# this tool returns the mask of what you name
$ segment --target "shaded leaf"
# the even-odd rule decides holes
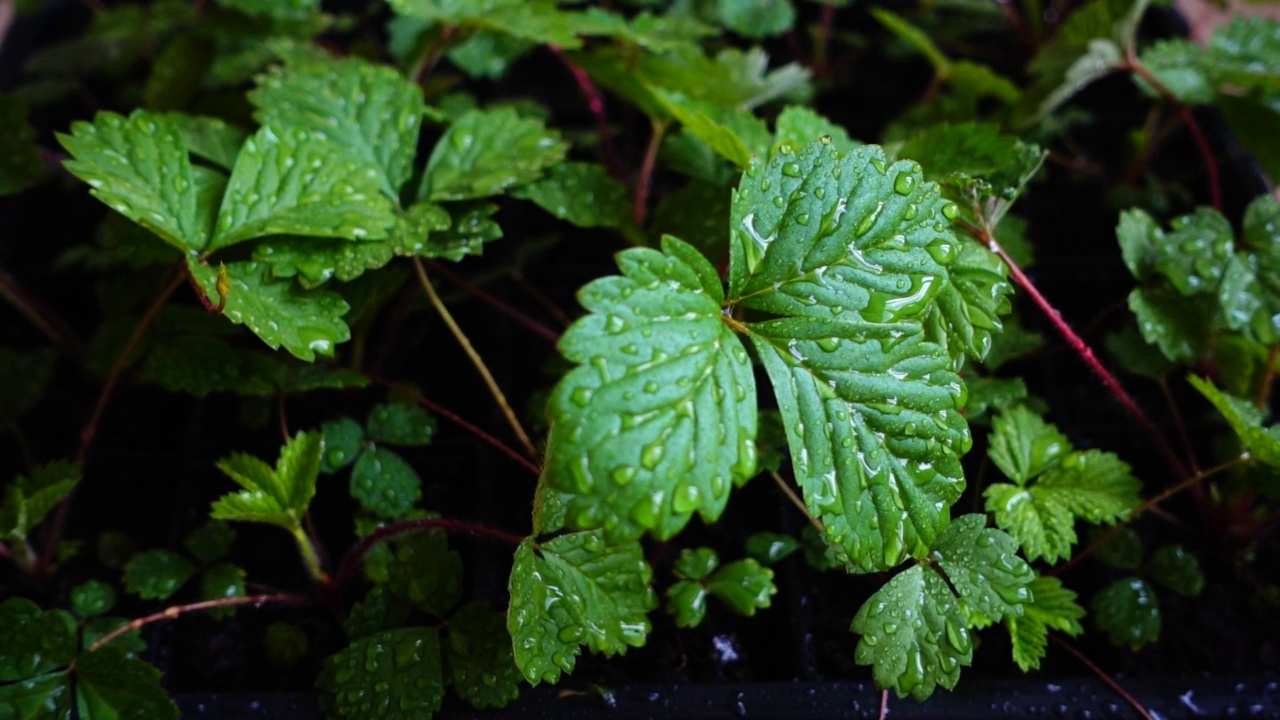
[[[0,644],[0,682],[16,682],[36,677],[71,662],[77,653],[76,622],[70,614],[61,610],[42,610],[34,603],[24,598],[11,597],[0,604],[0,627],[5,627],[5,641]]]
[[[1136,649],[1158,639],[1161,629],[1161,615],[1154,591],[1145,581],[1135,576],[1112,583],[1095,595],[1091,607],[1096,624],[1114,643]]]
[[[39,401],[55,366],[57,358],[56,350],[47,349],[25,352],[0,347],[0,423],[7,423],[15,421]]]
[[[321,472],[331,474],[345,467],[356,459],[361,451],[364,438],[364,428],[356,421],[346,416],[338,420],[327,423],[322,427],[324,442],[324,452],[321,458]]]
[[[175,720],[180,716],[180,710],[160,684],[161,672],[146,662],[128,656],[122,648],[112,644],[83,654],[76,659],[75,675],[77,680],[77,707],[81,718],[88,720]]]
[[[514,109],[502,108],[490,111],[470,110],[454,121],[437,143],[428,161],[418,195],[419,199],[442,200],[459,200],[484,197],[498,194],[509,188],[541,177],[544,171],[563,160],[567,147],[556,131],[548,129],[542,121],[520,116]]]
[[[444,646],[445,657],[456,693],[476,708],[503,707],[518,696],[523,678],[514,660],[511,637],[505,625],[503,614],[484,602],[475,602],[462,607],[450,617],[448,627],[448,641]]]
[[[184,546],[200,563],[209,564],[224,557],[230,550],[235,538],[235,530],[229,525],[222,522],[210,521],[190,533],[184,540]]]
[[[34,183],[41,175],[42,167],[34,129],[28,121],[28,109],[22,101],[0,93],[0,196],[17,193]]]
[[[123,579],[126,590],[144,599],[166,600],[171,596],[195,574],[196,566],[184,556],[167,550],[158,549],[143,552],[136,555],[125,565]]]
[[[395,543],[393,557],[387,569],[388,579],[385,586],[392,595],[438,617],[444,617],[457,605],[462,593],[462,560],[459,554],[448,547],[447,536],[441,530],[429,530],[408,535]]]
[[[426,410],[419,406],[400,402],[394,402],[378,405],[371,411],[366,423],[368,440],[402,446],[420,446],[429,444],[436,430],[436,421]]]
[[[42,675],[5,685],[0,685],[0,716],[14,720],[66,720],[72,717],[72,691],[69,672],[56,672]]]
[[[1153,581],[1174,592],[1187,597],[1196,597],[1200,595],[1205,583],[1205,579],[1194,556],[1190,555],[1181,545],[1167,545],[1154,552],[1143,566],[1144,571]]]
[[[411,510],[421,498],[421,480],[416,471],[400,455],[385,447],[372,446],[361,453],[351,473],[350,484],[351,496],[358,501],[365,510],[389,519],[401,519]]]
[[[89,580],[71,589],[70,600],[73,611],[81,618],[87,618],[108,612],[115,605],[116,595],[112,586],[104,582],[95,580]]]
[[[601,166],[592,163],[566,162],[550,167],[545,177],[514,188],[511,193],[513,197],[530,200],[550,213],[579,227],[608,227],[621,228],[630,225],[631,207],[626,189],[609,175]]]
[[[1280,467],[1280,426],[1262,427],[1262,415],[1251,402],[1222,393],[1211,381],[1190,375],[1187,381],[1207,398],[1223,416],[1244,447],[1252,457],[1272,467]]]
[[[440,640],[437,628],[411,627],[387,631],[353,641],[350,645],[327,659],[315,685],[320,690],[319,704],[326,717],[368,720],[407,720],[411,718],[431,717],[440,707],[445,692]]]
[[[202,575],[200,586],[200,597],[202,601],[212,601],[246,596],[246,573],[242,568],[227,562],[221,562],[208,567]],[[209,610],[210,616],[216,619],[224,619],[234,616],[235,606],[213,608]]]

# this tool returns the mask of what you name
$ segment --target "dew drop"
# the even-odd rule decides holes
[[[898,174],[894,182],[893,188],[896,193],[904,196],[909,195],[915,187],[917,180],[914,174],[908,171],[903,171]]]

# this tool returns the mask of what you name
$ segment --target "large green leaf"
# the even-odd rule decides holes
[[[69,720],[72,716],[72,690],[69,673],[57,672],[38,676],[18,682],[0,686],[0,717],[16,720]]]
[[[399,202],[399,190],[410,176],[425,107],[421,87],[405,79],[392,68],[354,59],[330,59],[322,63],[294,63],[276,68],[258,79],[258,88],[248,94],[249,99],[258,109],[255,117],[262,125],[280,128],[302,128],[327,139],[365,166],[378,168],[382,193],[395,204]]]
[[[385,238],[395,221],[392,201],[383,194],[383,171],[360,160],[353,159],[342,147],[318,131],[300,128],[265,126],[247,140],[237,157],[218,215],[216,233],[208,247],[213,250],[262,236],[284,234],[363,240]]]
[[[113,644],[86,653],[77,658],[75,668],[77,683],[76,699],[79,717],[88,720],[170,720],[180,717],[180,710],[161,685],[161,672],[144,661],[128,656],[123,648]]]
[[[69,135],[59,134],[58,139],[74,159],[65,163],[66,169],[89,184],[93,194],[113,209],[149,229],[167,242],[184,251],[200,251],[208,245],[213,224],[210,206],[200,202],[197,191],[200,180],[191,162],[182,132],[168,117],[139,110],[127,117],[108,112],[99,112],[93,123],[79,122],[73,124]]]
[[[1009,616],[1004,619],[1011,638],[1013,659],[1024,672],[1037,668],[1046,651],[1049,629],[1058,630],[1074,637],[1084,631],[1079,621],[1086,613],[1076,602],[1076,593],[1062,586],[1058,578],[1045,576],[1037,578],[1027,586],[1033,597],[1030,603],[1023,605],[1024,613],[1020,616]]]
[[[752,324],[748,330],[774,387],[786,429],[795,476],[803,488],[807,506],[824,524],[828,537],[841,559],[860,571],[878,571],[897,565],[907,554],[922,555],[946,527],[949,507],[960,495],[965,481],[958,459],[972,441],[959,407],[964,403],[964,390],[942,349],[924,341],[919,327],[908,323],[878,324],[815,318],[792,318]]]
[[[235,324],[245,324],[269,346],[274,349],[282,346],[296,357],[308,361],[314,360],[316,354],[331,356],[336,345],[350,339],[350,331],[342,318],[350,308],[338,294],[324,290],[301,291],[288,279],[273,278],[268,264],[253,262],[236,262],[225,266],[230,283],[223,314]],[[190,257],[187,263],[189,271],[211,304],[219,303],[218,270]]]
[[[537,179],[544,171],[563,160],[567,147],[556,131],[548,129],[542,121],[520,116],[514,109],[503,108],[489,111],[472,110],[456,119],[437,143],[429,159],[418,195],[420,199],[441,200],[459,200],[496,195],[513,186]]]
[[[440,639],[438,628],[411,627],[381,632],[357,640],[327,659],[315,683],[320,690],[319,704],[326,717],[366,720],[409,720],[415,718],[430,718],[440,708],[444,693],[444,682]]]
[[[856,662],[872,666],[876,683],[883,688],[893,687],[900,697],[910,694],[922,701],[930,696],[938,684],[950,690],[958,680],[960,666],[971,664],[973,647],[969,631],[971,613],[977,613],[991,621],[1023,614],[1023,606],[1033,600],[1028,587],[1035,578],[1031,570],[1017,555],[1017,542],[1001,531],[987,528],[984,515],[974,514],[959,517],[939,539],[930,553],[942,571],[931,565],[917,565],[897,575],[865,602],[854,618],[851,629],[862,636],[856,650]]]
[[[582,643],[593,651],[612,656],[643,644],[651,626],[645,614],[657,604],[650,585],[651,571],[637,542],[608,546],[600,530],[562,535],[539,545],[527,538],[517,549],[510,582],[511,601],[506,624],[512,636],[516,663],[529,683],[558,682],[562,672],[572,672]]]
[[[567,507],[569,525],[581,529],[603,527],[612,541],[637,538],[647,530],[664,539],[676,534],[697,511],[706,521],[714,521],[724,509],[731,486],[743,484],[755,471],[756,404],[754,379],[745,349],[721,316],[721,286],[713,267],[689,245],[667,236],[661,250],[631,249],[616,256],[623,275],[596,280],[580,292],[581,303],[592,313],[576,322],[564,335],[559,346],[568,360],[581,364],[565,376],[554,390],[547,406],[553,425],[542,484],[572,496]]]
[[[904,160],[888,165],[880,147],[862,146],[843,154],[824,141],[810,144],[798,153],[785,145],[766,162],[754,161],[747,169],[734,197],[731,216],[729,300],[770,313],[885,323],[922,314],[946,281],[945,265],[953,261],[960,248],[949,226],[956,208],[942,199],[937,186],[923,181],[919,165]]]
[[[315,490],[323,444],[323,434],[300,432],[285,445],[274,469],[254,457],[243,454],[234,454],[219,461],[218,468],[242,487],[242,491],[225,496],[213,504],[211,518],[221,520],[261,522],[277,525],[291,531],[298,530]]]

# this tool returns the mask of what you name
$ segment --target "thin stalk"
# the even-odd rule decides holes
[[[434,413],[452,422],[491,446],[515,462],[528,470],[536,477],[542,472],[539,467],[513,449],[485,431],[442,406],[416,392],[373,374],[365,373],[367,377],[373,382],[403,394]]]
[[[1134,48],[1128,47],[1124,69],[1137,75],[1154,88],[1166,102],[1175,108],[1184,124],[1192,136],[1205,168],[1212,207],[1220,211],[1222,207],[1222,192],[1218,166],[1211,147],[1191,109],[1179,100],[1139,59]]]
[[[1264,371],[1264,375],[1255,400],[1255,406],[1260,410],[1264,409],[1270,396],[1273,381],[1275,373],[1275,366],[1278,354],[1280,354],[1280,344],[1271,346],[1269,350]]]
[[[483,360],[474,349],[468,338],[458,325],[439,297],[426,274],[424,266],[419,258],[413,258],[414,266],[421,284],[429,299],[480,374],[512,429],[530,457],[538,459],[538,452],[533,442],[523,428],[504,395]]]
[[[1130,705],[1144,720],[1155,720],[1142,704],[1130,694],[1115,680],[1104,672],[1081,652],[1063,640],[1055,634],[1050,634],[1049,638],[1073,656],[1108,685]]]
[[[18,281],[8,272],[0,269],[0,298],[7,302],[30,321],[42,334],[81,365],[84,361],[83,347],[60,318],[24,289]]]
[[[1171,468],[1179,478],[1186,478],[1189,474],[1184,465],[1155,424],[1123,387],[1115,376],[1101,364],[1091,348],[1063,319],[1060,312],[1049,302],[998,242],[986,227],[971,229],[971,233],[1005,261],[1017,285],[1023,289],[1051,322],[1059,333],[1097,376],[1101,379],[1112,395],[1132,418],[1139,423],[1156,444]]]
[[[401,521],[386,525],[363,537],[358,544],[347,553],[340,566],[333,585],[338,588],[344,587],[363,559],[372,548],[401,534],[434,528],[501,540],[517,547],[527,538],[522,536],[464,521],[440,518]]]
[[[277,406],[278,428],[283,442],[287,444],[291,438],[291,434],[289,430],[285,402],[285,393],[278,393],[277,398]]]
[[[620,182],[624,181],[625,173],[613,142],[612,130],[603,96],[586,71],[566,55],[560,47],[552,45],[548,47],[565,66],[573,77],[586,101],[589,109],[595,118],[606,165],[611,176]]]
[[[155,622],[175,619],[190,612],[245,605],[260,606],[266,604],[306,605],[311,601],[303,596],[281,593],[225,598],[169,607],[159,612],[136,619],[117,628],[101,637],[88,648],[89,653],[96,650],[124,635]]]
[[[796,494],[785,480],[778,472],[770,470],[769,474],[777,486],[790,501],[806,518],[811,525],[821,534],[825,534],[825,529],[821,521],[812,515],[807,508],[802,500]]]
[[[307,532],[299,527],[292,530],[292,534],[298,547],[309,576],[319,585],[330,585],[330,579],[324,568],[318,552]]]
[[[173,294],[184,282],[187,274],[183,266],[179,266],[174,275],[155,298],[136,327],[116,360],[105,381],[92,414],[80,433],[80,441],[75,457],[75,463],[83,465],[91,448],[99,423],[130,360],[159,313]],[[35,576],[43,576],[51,564],[59,541],[63,533],[70,503],[74,496],[74,490],[64,497],[54,512],[52,520],[44,537],[39,560],[34,569]]]
[[[886,720],[888,715],[889,695],[888,689],[884,689],[881,693],[879,707],[878,720]]]
[[[1197,485],[1211,477],[1250,460],[1251,456],[1246,452],[1211,468],[1206,469],[1161,492],[1147,500],[1131,512],[1127,518],[1111,526],[1088,546],[1064,564],[1051,570],[1048,574],[1054,576],[1061,575],[1095,552],[1107,543],[1124,527],[1130,524],[1146,512],[1151,511],[1165,501],[1186,489]]]
[[[657,155],[666,132],[670,125],[670,120],[654,119],[652,123],[652,132],[650,140],[646,149],[634,190],[633,218],[637,226],[643,226],[647,215],[647,208],[652,176],[655,168]]]
[[[407,76],[415,83],[421,83],[423,77],[432,70],[446,49],[453,36],[457,31],[456,27],[447,25],[440,28],[437,35],[409,70]]]
[[[828,59],[830,41],[835,24],[836,6],[832,4],[824,4],[822,8],[817,32],[814,44],[812,68],[815,76],[822,77],[826,76],[830,70]]]
[[[559,333],[553,331],[519,310],[469,282],[440,263],[431,262],[431,269],[462,290],[487,304],[525,327],[535,334],[553,344],[558,343]]]

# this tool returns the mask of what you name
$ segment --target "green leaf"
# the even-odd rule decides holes
[[[950,62],[945,55],[929,37],[924,31],[908,22],[905,18],[897,14],[881,8],[870,8],[871,13],[878,21],[902,40],[912,46],[926,58],[939,75],[944,75],[949,71]]]
[[[462,560],[459,554],[448,547],[447,536],[441,530],[429,530],[404,537],[395,544],[393,559],[387,568],[388,578],[386,587],[393,596],[438,617],[444,617],[457,605],[462,593]]]
[[[592,651],[612,655],[643,645],[651,626],[645,614],[657,604],[650,583],[651,573],[638,542],[608,546],[601,530],[562,535],[539,545],[527,538],[517,549],[510,583],[511,601],[506,624],[513,638],[516,663],[529,683],[558,682],[562,672],[572,672],[580,644],[586,644]]]
[[[1252,99],[1235,97],[1224,93],[1217,96],[1217,103],[1233,135],[1256,162],[1272,177],[1280,176],[1280,138],[1272,131],[1280,118],[1280,110],[1275,101],[1264,103]]]
[[[1052,465],[1072,451],[1071,442],[1053,425],[1046,422],[1037,414],[1025,406],[1016,406],[1001,413],[993,419],[988,456],[1005,475],[1020,486]]]
[[[481,30],[473,33],[460,42],[450,47],[445,56],[470,77],[497,80],[501,78],[515,61],[533,49],[537,45],[524,39],[500,32]]]
[[[1002,134],[999,127],[990,123],[967,122],[956,124],[943,123],[928,127],[910,137],[899,150],[898,157],[914,159],[923,166],[925,178],[950,186],[962,187],[971,180],[981,180],[989,186],[982,195],[1012,200],[1018,195],[1026,182],[1040,166],[1044,156],[1039,147],[1026,143],[1014,136]],[[953,199],[960,200],[952,187]]]
[[[776,120],[774,145],[790,144],[798,150],[827,136],[833,148],[840,152],[846,152],[862,144],[850,138],[846,130],[808,107],[788,104],[779,114]]]
[[[966,358],[983,361],[993,346],[993,338],[1003,331],[1002,317],[1010,312],[1013,287],[1008,278],[1008,270],[1000,256],[974,242],[961,240],[959,256],[949,270],[950,282],[940,291],[925,321],[927,338],[946,348],[953,361],[953,369],[960,370]]]
[[[703,580],[719,566],[720,562],[718,557],[713,549],[705,547],[695,549],[685,548],[673,566],[673,572],[678,578],[692,580]]]
[[[440,708],[444,692],[444,681],[439,633],[436,628],[412,627],[383,632],[357,640],[327,659],[315,685],[320,690],[319,705],[326,717],[368,720],[407,720],[411,718],[429,718]]]
[[[1155,380],[1166,379],[1176,366],[1160,352],[1152,352],[1152,346],[1148,344],[1134,327],[1127,326],[1120,331],[1107,335],[1105,342],[1107,349],[1120,365],[1128,372]]]
[[[455,689],[459,696],[478,709],[503,707],[518,696],[523,677],[514,660],[511,636],[506,628],[503,615],[484,602],[474,602],[462,607],[450,617],[448,625],[448,641],[444,646],[445,657]]]
[[[0,685],[0,717],[15,720],[69,720],[72,716],[72,690],[69,672],[58,672],[43,675],[6,685]]]
[[[577,36],[582,15],[560,11],[553,0],[390,0],[390,4],[396,12],[410,17],[436,21],[443,25],[485,29],[503,33],[539,44],[548,44],[573,49],[582,45]]]
[[[183,134],[168,117],[137,110],[127,118],[111,112],[99,112],[93,123],[73,122],[71,135],[58,134],[58,139],[74,159],[63,164],[66,169],[93,187],[91,193],[118,212],[150,230],[170,244],[185,252],[205,250],[213,227],[213,203],[202,202],[199,191],[201,186],[220,185],[221,181],[210,182],[213,171],[198,172],[191,163]]]
[[[81,647],[90,647],[103,637],[125,626],[130,622],[130,618],[111,616],[100,616],[87,619],[83,624],[81,632]],[[142,639],[141,629],[135,629],[116,636],[110,643],[119,647],[132,657],[144,653],[148,646],[146,641]]]
[[[7,538],[16,541],[24,541],[28,533],[40,524],[48,513],[57,507],[78,482],[81,475],[80,465],[67,461],[55,461],[38,467],[31,471],[30,477],[20,475],[8,488],[4,498],[0,503],[0,538]]]
[[[231,282],[223,314],[235,324],[244,324],[272,349],[283,347],[295,356],[310,363],[317,354],[331,356],[336,345],[350,339],[350,331],[342,318],[350,308],[337,293],[322,290],[300,291],[291,281],[272,278],[269,264],[253,262],[235,262],[225,266]],[[187,268],[210,303],[216,305],[219,300],[217,284],[218,270],[188,257]]]
[[[1187,597],[1198,597],[1203,589],[1205,581],[1197,560],[1180,545],[1166,545],[1153,553],[1143,566],[1144,571],[1153,581],[1174,592]]]
[[[1163,86],[1179,100],[1188,104],[1208,104],[1213,102],[1216,94],[1215,83],[1210,79],[1208,69],[1218,64],[1212,61],[1204,62],[1204,49],[1189,40],[1169,39],[1155,42],[1141,51],[1139,57],[1140,63],[1157,78]],[[1150,95],[1158,96],[1157,92],[1144,80],[1134,73],[1134,81]]]
[[[748,555],[765,565],[774,565],[799,550],[801,546],[800,542],[790,535],[770,532],[757,532],[747,538],[745,549]]]
[[[758,39],[779,35],[791,29],[795,22],[796,12],[791,0],[716,0],[716,10],[719,21],[727,28],[740,35],[751,38]]]
[[[298,530],[315,490],[323,444],[321,433],[299,432],[282,449],[274,470],[258,459],[244,454],[233,454],[218,462],[218,467],[245,490],[224,496],[212,505],[211,517],[216,520],[262,522],[276,525],[291,531]]]
[[[112,586],[104,582],[95,580],[90,580],[73,588],[70,594],[70,600],[73,611],[81,618],[87,618],[102,614],[111,610],[116,601],[116,595]]]
[[[15,98],[0,93],[0,196],[20,192],[38,180],[42,172],[42,167],[34,129],[28,121],[28,110],[26,104]]]
[[[1127,304],[1137,319],[1140,332],[1147,342],[1157,346],[1167,359],[1174,363],[1189,362],[1203,355],[1208,345],[1211,323],[1215,307],[1202,299],[1187,298],[1168,288],[1140,288],[1135,289],[1129,296]]]
[[[946,527],[948,507],[960,496],[964,483],[958,457],[972,442],[959,408],[964,402],[964,390],[941,348],[925,342],[918,326],[906,323],[874,324],[818,318],[792,318],[749,325],[749,332],[774,388],[787,432],[794,472],[811,513],[820,518],[840,560],[861,571],[875,572],[897,565],[907,554],[921,555]]]
[[[1017,556],[1018,546],[1014,538],[1002,531],[986,527],[986,515],[970,514],[956,519],[932,548],[930,555],[939,564],[969,610],[980,614],[994,623],[1003,617],[1021,615],[1023,606],[1033,600],[1028,587],[1035,576],[1026,562]]]
[[[1235,15],[1230,22],[1216,31],[1210,41],[1210,53],[1205,63],[1219,82],[1240,88],[1270,91],[1280,90],[1280,22],[1272,17]]]
[[[200,597],[202,601],[212,601],[246,596],[246,573],[242,568],[227,562],[220,562],[206,569],[201,579]],[[215,619],[224,619],[234,616],[235,606],[211,608],[208,614]]]
[[[771,141],[770,135],[764,122],[747,110],[739,108],[724,108],[657,88],[651,88],[650,92],[667,114],[679,121],[686,131],[700,140],[716,153],[739,167],[746,168],[753,156],[766,154]]]
[[[920,167],[911,161],[887,164],[880,147],[862,146],[843,154],[818,141],[795,153],[784,147],[763,165],[757,160],[746,171],[734,197],[731,218],[730,299],[745,306],[776,314],[885,323],[920,315],[947,280],[943,264],[949,264],[960,251],[944,206],[936,184],[922,182]]]
[[[351,474],[350,483],[350,495],[358,501],[365,510],[389,519],[401,519],[411,510],[421,498],[421,479],[415,470],[398,454],[387,448],[374,446],[361,453]]]
[[[255,117],[262,125],[277,128],[300,128],[318,135],[341,147],[341,151],[364,167],[377,168],[382,192],[391,202],[398,203],[400,189],[410,176],[425,107],[421,87],[403,78],[395,69],[356,59],[334,59],[313,63],[293,63],[275,68],[259,78],[257,88],[247,95],[257,109]]]
[[[190,153],[212,162],[227,173],[234,167],[235,161],[244,142],[248,136],[246,132],[217,118],[190,115],[183,113],[169,113],[162,116],[172,124],[182,136],[184,144]]]
[[[1277,425],[1264,429],[1262,425],[1262,415],[1254,405],[1246,400],[1228,395],[1218,390],[1211,381],[1190,374],[1187,381],[1210,401],[1224,417],[1228,424],[1252,457],[1272,467],[1280,467],[1280,431],[1276,430]]]
[[[1135,532],[1127,527],[1121,527],[1114,535],[1097,549],[1095,556],[1098,560],[1118,568],[1136,570],[1141,562],[1144,550],[1141,541]],[[1094,531],[1094,539],[1101,537],[1101,532]]]
[[[1044,559],[1052,564],[1069,556],[1077,538],[1074,527],[1077,518],[1096,523],[1111,523],[1124,518],[1141,503],[1137,494],[1142,484],[1131,475],[1129,467],[1113,454],[1095,450],[1071,453],[1047,470],[1030,486],[999,483],[989,486],[984,493],[987,510],[993,513],[998,526],[1010,532],[1022,547],[1028,560]]]
[[[754,379],[745,349],[721,318],[721,286],[715,270],[693,247],[667,236],[661,250],[631,249],[616,256],[624,275],[599,279],[583,288],[578,297],[590,314],[576,322],[559,341],[565,358],[579,364],[557,384],[547,406],[554,423],[541,484],[569,495],[568,524],[579,529],[604,527],[612,542],[637,538],[647,530],[664,540],[682,529],[696,511],[710,523],[724,510],[731,485],[742,485],[755,471],[756,408]],[[535,521],[542,532],[551,529]]]
[[[375,586],[367,594],[364,599],[356,603],[351,609],[344,624],[344,630],[349,641],[354,641],[385,631],[397,629],[405,625],[412,609],[411,605],[395,596],[383,586]]]
[[[605,34],[622,41],[659,54],[678,49],[686,49],[700,39],[718,34],[716,29],[690,16],[680,16],[673,14],[657,15],[645,10],[628,19],[620,14],[606,11],[598,7],[588,7],[585,14],[597,28],[592,34]]]
[[[966,388],[968,392],[968,400],[965,407],[966,416],[970,424],[982,423],[991,411],[998,412],[1004,411],[1027,400],[1028,391],[1022,378],[1003,379],[982,377],[971,375],[966,378]]]
[[[236,159],[217,218],[217,231],[209,245],[211,251],[258,237],[282,234],[367,240],[386,238],[395,220],[393,204],[383,193],[379,169],[354,159],[320,132],[298,128],[278,128],[266,126],[247,139]]]
[[[1136,649],[1159,638],[1161,627],[1161,615],[1154,590],[1141,578],[1131,577],[1112,583],[1095,595],[1091,605],[1095,621],[1100,629],[1117,645],[1123,645]]]
[[[1076,602],[1076,593],[1062,586],[1057,577],[1036,577],[1028,587],[1033,597],[1032,603],[1023,605],[1024,615],[1005,617],[1005,624],[1011,637],[1013,658],[1023,672],[1038,668],[1047,648],[1048,630],[1057,630],[1075,637],[1084,631],[1079,621],[1086,613]]]
[[[686,628],[698,627],[705,618],[707,610],[707,600],[710,594],[702,582],[691,580],[682,580],[674,583],[667,588],[666,611],[673,616],[677,627]]]
[[[0,348],[0,423],[9,423],[15,421],[37,403],[43,394],[57,361],[57,354],[52,348],[26,352]]]
[[[444,209],[429,203],[418,203],[411,207],[404,217],[406,222],[397,225],[393,233],[393,241],[405,249],[403,254],[418,254],[428,257],[442,258],[456,262],[467,256],[481,254],[485,243],[503,236],[502,230],[491,218],[499,208],[496,204],[479,202],[465,202],[451,205],[451,211],[444,214],[444,224],[440,223],[442,217],[435,211]],[[422,242],[428,230],[431,234]]]
[[[630,225],[631,207],[626,189],[609,175],[605,169],[597,164],[576,162],[566,162],[550,167],[545,177],[514,188],[510,194],[515,197],[531,201],[553,215],[580,227],[603,227],[622,228]]]
[[[266,15],[277,18],[287,18],[320,10],[320,0],[218,0],[218,4],[226,7],[233,8],[252,15]]]
[[[144,599],[166,600],[171,596],[195,574],[196,566],[187,558],[177,553],[160,549],[138,553],[125,565],[123,579],[126,590]]]
[[[88,652],[77,658],[75,672],[77,684],[76,702],[80,717],[86,720],[175,720],[180,716],[180,710],[160,684],[161,672],[146,662],[127,656],[124,650],[114,645],[108,645],[96,650]]]
[[[235,538],[235,530],[225,522],[209,521],[189,534],[184,541],[184,546],[199,562],[207,565],[224,557],[230,550]]]
[[[0,627],[5,628],[5,640],[0,646],[0,682],[16,682],[32,678],[69,663],[75,658],[77,650],[76,622],[70,614],[61,610],[42,611],[35,603],[23,598],[11,597],[0,604]]]
[[[420,446],[429,444],[436,430],[436,421],[426,410],[418,406],[401,402],[393,402],[377,406],[371,411],[366,424],[368,440],[402,446]]]
[[[326,423],[322,428],[324,452],[321,458],[321,472],[331,474],[345,467],[359,456],[364,438],[364,430],[359,423],[347,416],[338,420]]]
[[[728,605],[737,614],[750,617],[755,615],[756,610],[770,607],[772,596],[778,592],[773,580],[774,574],[772,570],[759,564],[756,560],[748,558],[729,563],[718,569],[706,580],[705,585],[710,593]]]
[[[564,157],[567,147],[556,131],[548,129],[541,120],[522,117],[513,109],[502,108],[488,111],[470,110],[454,121],[437,143],[428,161],[418,196],[422,200],[460,200],[497,195],[509,188],[540,178],[545,170],[560,163]]]

